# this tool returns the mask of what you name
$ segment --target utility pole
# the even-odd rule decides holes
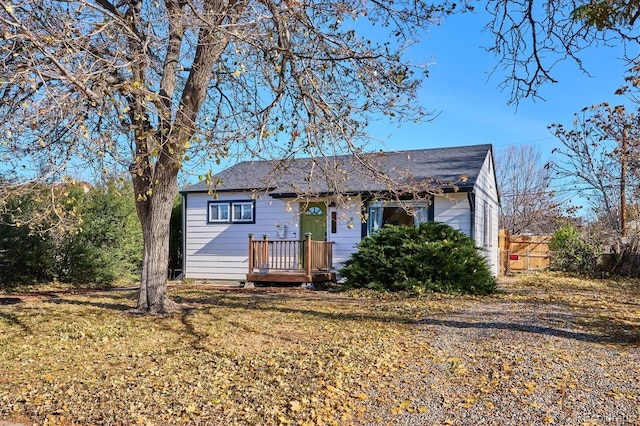
[[[626,237],[626,218],[627,214],[626,209],[626,191],[625,184],[626,180],[627,146],[627,128],[626,124],[623,128],[622,141],[621,153],[620,160],[621,167],[620,184],[620,221],[621,237]]]

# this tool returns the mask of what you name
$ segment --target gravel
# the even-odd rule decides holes
[[[637,295],[615,305],[611,299],[620,296],[590,289],[587,293],[569,288],[555,289],[508,288],[508,293],[495,297],[470,300],[455,311],[425,317],[412,326],[413,340],[411,345],[428,347],[422,359],[407,359],[402,369],[385,383],[377,383],[376,397],[371,399],[363,424],[430,425],[546,425],[640,425],[640,354],[637,318],[640,310]],[[625,310],[636,322],[624,321]]]

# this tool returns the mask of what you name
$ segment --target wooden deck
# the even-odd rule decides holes
[[[301,283],[336,282],[336,276],[332,262],[333,242],[311,240],[311,235],[307,234],[305,240],[268,240],[266,235],[260,240],[254,240],[252,235],[249,236],[249,269],[247,275],[247,282],[262,283]]]

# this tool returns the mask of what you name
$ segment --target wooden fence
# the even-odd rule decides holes
[[[512,235],[510,235],[506,229],[501,229],[499,235],[500,261],[500,274],[505,275],[510,273],[543,270],[549,267],[550,259],[550,251],[548,245],[552,236]]]

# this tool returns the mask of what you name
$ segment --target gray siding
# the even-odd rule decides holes
[[[348,205],[329,208],[328,222],[327,229],[328,240],[334,242],[333,252],[334,268],[340,269],[344,263],[356,249],[356,244],[361,240],[361,228],[362,220],[360,208],[360,199],[355,199]],[[331,212],[335,210],[337,217],[337,231],[335,234],[331,233]]]
[[[467,193],[455,193],[444,196],[436,196],[434,199],[434,221],[445,223],[459,230],[469,236],[472,236],[471,227],[471,221],[470,208]]]
[[[261,238],[265,233],[271,239],[277,239],[277,222],[282,226],[287,225],[290,233],[287,237],[293,238],[292,234],[297,232],[297,219],[298,207],[296,203],[290,203],[291,211],[287,211],[287,202],[272,199],[268,196],[256,199],[255,212],[255,224],[233,223],[218,224],[214,223],[207,223],[207,202],[215,200],[212,195],[200,193],[189,193],[187,197],[186,217],[185,268],[185,278],[220,280],[237,280],[244,281],[248,270],[248,236],[251,232],[255,238]],[[252,200],[251,195],[246,193],[226,193],[218,195],[217,201],[234,200]]]

